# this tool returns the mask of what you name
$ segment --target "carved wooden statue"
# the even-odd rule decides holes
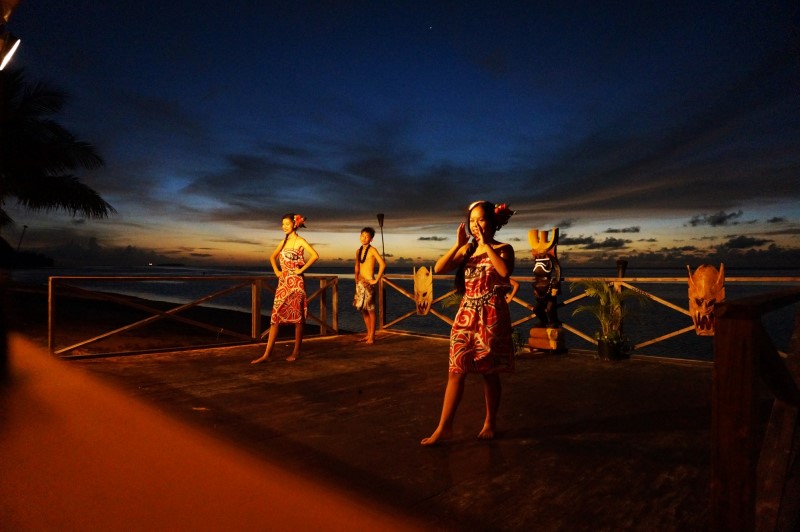
[[[533,287],[536,302],[534,311],[539,321],[539,327],[560,327],[560,322],[557,316],[557,297],[560,293],[561,279],[560,265],[557,256],[558,227],[552,229],[552,238],[548,239],[548,232],[535,229],[529,231],[528,236],[535,262],[533,269],[534,282]]]
[[[529,230],[528,237],[534,259],[533,274],[534,278],[533,287],[535,299],[534,312],[538,320],[538,325],[531,329],[530,346],[537,349],[560,351],[564,350],[563,333],[557,314],[557,297],[560,293],[561,283],[561,270],[557,256],[558,228],[553,228],[551,233],[535,229]]]

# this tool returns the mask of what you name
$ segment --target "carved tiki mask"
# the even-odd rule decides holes
[[[691,267],[687,266],[689,276],[688,284],[689,310],[695,326],[696,334],[700,336],[714,336],[715,305],[725,299],[724,272],[724,264],[720,265],[719,272],[714,266],[703,264],[698,267],[692,275]]]
[[[556,252],[558,240],[558,228],[553,228],[550,237],[548,237],[548,231],[541,231],[537,229],[533,229],[528,232],[528,237],[533,257],[535,261],[533,269],[533,273],[537,280],[545,279],[551,280],[557,272],[556,278],[560,278],[560,270]]]
[[[418,315],[427,315],[431,307],[433,299],[433,278],[431,272],[424,266],[419,269],[413,269],[414,285],[414,298]]]

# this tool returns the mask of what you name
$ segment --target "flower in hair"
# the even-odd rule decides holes
[[[305,219],[302,215],[298,214],[295,214],[293,222],[294,222],[294,227],[297,228],[305,227]]]
[[[498,227],[502,226],[508,223],[510,217],[516,213],[516,211],[512,210],[508,207],[506,203],[502,203],[500,204],[496,204],[494,210],[496,219],[498,223]]]

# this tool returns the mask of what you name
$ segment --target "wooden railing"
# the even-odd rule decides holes
[[[794,531],[800,529],[800,432],[798,428],[798,410],[800,403],[800,314],[795,319],[790,352],[785,358],[777,352],[761,320],[765,314],[800,301],[800,287],[723,303],[718,307],[714,348],[714,366],[712,411],[712,479],[711,524],[714,531]],[[766,404],[769,408],[768,422],[764,419],[765,390],[768,394]]]
[[[268,276],[55,276],[50,278],[48,314],[48,342],[52,353],[63,356],[103,339],[166,319],[172,320],[218,333],[235,342],[258,342],[264,333],[261,322],[264,290],[275,293],[276,278]],[[54,307],[58,294],[69,294],[106,300],[149,313],[148,317],[65,346],[57,346]],[[224,282],[230,284],[224,288],[166,310],[155,307],[142,300],[134,300],[105,291],[78,287],[76,284],[94,283],[104,285],[153,281],[197,283]],[[402,324],[417,313],[413,292],[413,276],[390,274],[382,279],[378,289],[379,318],[378,325],[380,329],[419,334],[419,330],[402,330]],[[687,286],[687,277],[605,277],[601,279],[638,292],[670,312],[680,314],[679,326],[671,330],[659,330],[655,336],[640,339],[632,346],[635,351],[683,334],[695,334],[689,310],[641,288],[646,285],[674,285]],[[250,334],[220,329],[218,324],[198,322],[182,314],[188,309],[211,302],[231,293],[250,289],[251,295]],[[309,312],[309,322],[319,325],[321,335],[339,334],[338,275],[307,274],[305,278],[319,280],[319,288],[309,295],[310,308],[319,308],[317,313]],[[578,322],[569,318],[570,308],[586,296],[582,293],[569,295],[569,284],[587,277],[567,277],[562,279],[563,296],[559,300],[559,315],[565,330],[591,344],[596,344],[592,329],[580,328]],[[533,296],[530,285],[534,277],[514,276],[522,286],[512,303],[517,309],[512,326],[516,327],[535,320]],[[449,326],[453,321],[439,304],[452,294],[452,276],[436,276],[435,281],[439,287],[445,281],[448,289],[434,299],[430,312],[424,319],[441,321]],[[728,277],[725,284],[779,283],[800,285],[800,277]],[[400,301],[392,300],[391,311],[392,319],[387,320],[387,292],[400,294]],[[271,298],[267,298],[266,304],[271,306]],[[318,299],[318,307],[310,306]]]
[[[670,311],[686,316],[685,325],[673,330],[660,331],[656,336],[642,339],[632,346],[633,351],[656,344],[683,334],[695,334],[695,328],[688,308],[688,295],[685,301],[685,307],[680,306],[641,288],[642,285],[679,285],[688,287],[688,277],[592,277],[636,292],[658,305],[662,306]],[[380,308],[385,308],[386,292],[391,290],[401,295],[403,299],[408,300],[409,310],[403,314],[388,321],[382,313],[379,319],[379,328],[384,329],[392,329],[404,332],[414,332],[400,329],[398,325],[416,314],[413,288],[409,291],[400,285],[400,281],[413,282],[413,275],[387,275],[382,280],[379,292]],[[583,330],[569,321],[570,309],[587,296],[582,292],[570,297],[559,296],[558,306],[560,319],[564,330],[596,346],[597,342],[592,330]],[[800,285],[800,277],[730,277],[725,279],[726,284],[745,284],[768,283]],[[528,313],[514,320],[511,327],[515,327],[535,320],[534,303],[523,295],[533,290],[520,288],[512,303],[523,307]],[[436,310],[437,305],[455,293],[451,289],[434,298],[429,316],[452,326],[452,318]],[[562,293],[569,294],[568,284],[587,279],[589,277],[564,277],[562,281]],[[534,281],[533,277],[513,276],[524,288]],[[452,287],[453,275],[437,275],[434,280],[441,281],[446,280]]]
[[[76,350],[118,334],[134,330],[164,319],[169,319],[222,335],[239,343],[257,343],[269,330],[262,330],[262,294],[265,289],[274,294],[278,280],[273,276],[105,276],[50,276],[48,283],[48,345],[51,353],[60,356],[67,356]],[[58,298],[68,296],[111,302],[147,313],[148,317],[79,341],[68,346],[58,347],[56,335],[57,327],[55,310]],[[197,284],[221,283],[230,285],[169,309],[165,310],[156,307],[144,300],[96,289],[94,285],[106,285],[143,282],[177,282]],[[218,324],[203,322],[180,315],[185,311],[213,301],[230,294],[250,289],[250,313],[251,329],[249,335],[222,328]],[[305,274],[305,278],[319,280],[319,288],[308,296],[309,309],[308,320],[319,325],[319,335],[338,334],[338,276],[331,275]],[[314,301],[318,302],[318,314],[310,310]],[[332,308],[328,308],[328,291],[330,291]],[[92,289],[85,288],[87,284],[92,285]],[[266,303],[271,306],[272,298]],[[75,286],[80,282],[84,287]]]

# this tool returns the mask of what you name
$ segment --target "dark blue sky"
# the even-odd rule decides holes
[[[435,2],[360,2],[48,1],[22,0],[11,20],[12,30],[24,39],[14,66],[24,67],[31,81],[45,80],[69,93],[71,102],[60,120],[81,138],[97,145],[108,166],[83,178],[117,208],[119,214],[103,222],[12,212],[19,226],[28,225],[24,246],[67,259],[75,255],[113,262],[125,253],[146,260],[207,264],[262,264],[280,237],[280,215],[299,211],[308,217],[306,235],[327,262],[353,258],[361,226],[375,224],[378,211],[386,214],[385,247],[391,261],[429,262],[450,246],[462,209],[475,198],[506,202],[519,212],[497,238],[513,242],[521,259],[528,255],[527,230],[561,227],[561,261],[611,263],[621,255],[636,263],[697,264],[717,261],[798,264],[800,217],[800,55],[797,2]]]

